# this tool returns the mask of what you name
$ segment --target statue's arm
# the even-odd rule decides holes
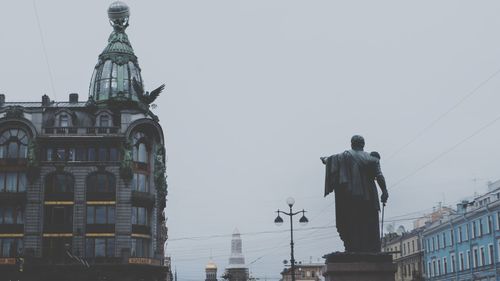
[[[377,162],[376,167],[376,180],[382,192],[381,199],[382,203],[385,205],[389,196],[388,197],[388,193],[385,178],[381,172],[380,163]]]
[[[324,157],[320,157],[320,159],[322,162],[322,163],[326,165],[329,157],[325,156]]]

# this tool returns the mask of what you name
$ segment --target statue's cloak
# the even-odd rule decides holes
[[[326,164],[325,189],[324,195],[326,196],[333,191],[335,192],[336,226],[342,240],[348,252],[376,252],[380,251],[379,227],[378,211],[380,210],[377,189],[375,182],[375,178],[382,175],[378,159],[363,151],[349,150],[342,153],[333,155],[328,158]]]

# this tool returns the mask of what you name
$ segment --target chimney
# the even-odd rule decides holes
[[[50,104],[50,100],[49,96],[47,96],[46,94],[42,96],[42,106],[49,106]]]
[[[1,105],[2,107],[5,102],[5,94],[0,94],[0,107]]]
[[[70,93],[69,96],[69,102],[72,103],[78,103],[78,93]]]

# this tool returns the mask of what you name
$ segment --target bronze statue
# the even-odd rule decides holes
[[[342,153],[320,158],[326,166],[325,191],[325,197],[334,190],[335,194],[336,214],[336,226],[342,240],[343,240],[346,252],[371,253],[375,253],[380,252],[380,244],[379,213],[380,209],[377,188],[375,182],[376,180],[382,192],[381,200],[385,207],[388,197],[385,180],[380,168],[380,155],[376,152],[368,153],[363,151],[365,143],[363,137],[356,135],[351,138],[351,150],[347,150]]]

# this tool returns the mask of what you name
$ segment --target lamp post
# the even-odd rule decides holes
[[[279,209],[276,211],[278,214],[275,220],[274,219],[275,224],[279,226],[283,224],[283,218],[279,215],[282,214],[289,216],[290,220],[290,232],[291,238],[290,242],[291,252],[291,260],[290,258],[291,266],[291,271],[292,281],[296,281],[295,274],[295,264],[294,253],[293,230],[293,216],[302,213],[302,217],[298,220],[301,225],[304,225],[308,223],[308,219],[305,216],[305,210],[300,211],[296,212],[293,212],[292,208],[295,202],[295,200],[291,197],[289,197],[286,201],[286,202],[289,207],[289,212],[280,211]]]

